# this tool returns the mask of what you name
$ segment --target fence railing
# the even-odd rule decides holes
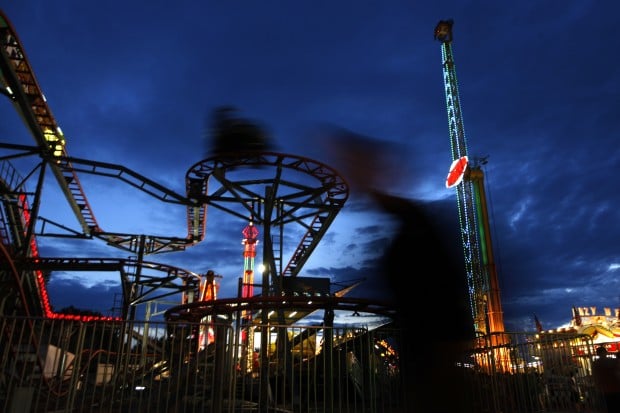
[[[410,389],[401,366],[398,350],[405,338],[400,330],[383,327],[371,330],[361,327],[336,327],[249,324],[240,328],[218,323],[112,322],[81,322],[66,320],[1,317],[0,322],[0,411],[9,413],[26,412],[309,412],[409,412],[407,398]],[[550,336],[543,339],[534,334],[507,334],[502,346],[478,347],[465,354],[462,372],[472,400],[468,412],[603,412],[600,395],[591,382],[592,343],[586,337]]]

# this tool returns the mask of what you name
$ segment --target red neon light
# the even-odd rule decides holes
[[[254,267],[254,259],[256,256],[256,246],[258,242],[259,230],[256,228],[251,221],[242,231],[244,238],[241,243],[244,245],[244,273],[242,283],[242,297],[253,297]]]
[[[446,179],[446,188],[450,188],[455,186],[459,184],[463,179],[466,169],[468,165],[468,156],[464,156],[460,158],[453,161],[450,168],[448,175]]]
[[[44,315],[46,318],[57,319],[81,321],[85,322],[94,321],[121,321],[121,317],[101,316],[90,316],[57,313],[53,312],[50,303],[49,295],[47,291],[43,274],[39,269],[35,271],[37,283],[40,293],[40,297]],[[28,228],[31,218],[26,196],[22,194],[19,197],[19,201],[21,208],[24,227]],[[30,243],[31,256],[35,261],[39,257],[38,248],[36,243],[36,239],[32,236]]]

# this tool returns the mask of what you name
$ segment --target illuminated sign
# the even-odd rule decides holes
[[[459,184],[463,179],[468,163],[468,159],[466,155],[462,157],[454,160],[451,165],[448,175],[446,179],[446,188],[451,188]]]

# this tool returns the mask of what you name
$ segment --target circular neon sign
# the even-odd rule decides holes
[[[459,184],[463,179],[468,163],[468,159],[467,155],[462,157],[454,160],[451,165],[448,175],[446,179],[446,188],[451,188]]]

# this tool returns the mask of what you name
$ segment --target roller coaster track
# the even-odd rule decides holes
[[[5,93],[11,100],[35,139],[42,158],[48,163],[82,228],[83,235],[100,237],[110,244],[135,252],[139,237],[128,234],[109,233],[102,230],[97,221],[76,173],[81,172],[110,176],[123,180],[133,186],[165,201],[188,205],[188,236],[171,238],[147,236],[145,255],[153,253],[179,250],[203,240],[204,236],[207,204],[224,202],[223,197],[202,195],[197,199],[188,199],[123,166],[74,158],[68,155],[64,137],[49,107],[15,31],[7,18],[0,13],[0,47],[1,53],[0,66]],[[237,154],[233,160],[210,164],[203,162],[190,172],[192,176],[188,178],[187,189],[189,196],[195,193],[195,180],[201,177],[208,179],[217,167],[224,171],[230,167],[269,165],[279,168],[291,168],[314,175],[319,181],[327,186],[325,202],[325,208],[317,213],[287,269],[286,273],[295,274],[297,269],[307,258],[305,252],[311,252],[333,219],[333,212],[341,206],[346,198],[346,185],[335,172],[326,166],[304,158],[281,155],[244,157]],[[308,201],[315,203],[319,200],[320,190],[313,189],[313,193],[306,193]],[[226,187],[233,189],[240,186],[226,183]],[[270,182],[277,185],[277,178]]]
[[[348,185],[336,171],[324,164],[304,157],[272,152],[237,153],[234,157],[217,157],[205,159],[191,167],[186,175],[186,185],[188,189],[188,197],[201,203],[206,202],[211,206],[243,219],[252,218],[255,224],[262,225],[266,228],[280,228],[279,233],[273,237],[264,234],[266,246],[275,276],[296,276],[308,259],[348,198]],[[289,224],[297,224],[304,232],[286,267],[282,270],[283,240],[283,229]],[[199,208],[188,208],[188,221],[204,221]],[[243,175],[243,169],[252,169],[252,175]],[[226,176],[235,175],[232,180]],[[240,212],[238,206],[242,207]]]
[[[131,250],[137,248],[142,237],[106,233],[100,228],[77,175],[77,170],[67,152],[65,138],[50,109],[28,61],[24,50],[14,29],[4,14],[0,13],[0,61],[1,81],[4,87],[3,93],[10,98],[14,106],[34,138],[42,158],[50,168],[76,217],[80,224],[83,235],[102,238],[111,244]],[[187,244],[191,245],[193,241],[180,238],[165,240],[154,237],[147,236],[145,244],[151,248],[145,254],[183,249]],[[147,184],[151,182],[142,178],[143,183]]]
[[[206,316],[227,315],[238,312],[242,309],[255,312],[276,310],[281,311],[295,310],[294,313],[302,312],[306,315],[314,311],[327,309],[358,313],[371,313],[391,319],[396,317],[395,309],[388,303],[382,303],[372,300],[349,297],[343,297],[339,295],[312,297],[311,299],[301,296],[272,296],[268,297],[258,296],[240,299],[236,298],[226,299],[220,299],[208,302],[196,302],[171,308],[166,311],[165,318],[170,321],[183,321],[198,322]],[[283,323],[290,324],[302,318],[298,313],[293,316],[286,316]],[[260,320],[257,316],[255,320]]]
[[[27,271],[83,271],[118,272],[124,288],[124,294],[131,299],[130,305],[136,305],[150,301],[167,297],[177,293],[199,288],[202,278],[199,274],[166,264],[147,261],[139,261],[134,259],[102,258],[82,258],[50,257],[42,258],[36,258],[18,259],[13,261],[15,266]],[[140,267],[140,275],[141,281],[139,291],[133,295],[127,290],[133,282],[133,277]],[[165,294],[158,291],[162,289],[166,289]],[[181,280],[181,285],[176,281]],[[0,265],[3,269],[4,265]]]
[[[206,229],[207,205],[246,220],[250,217],[257,224],[267,228],[264,247],[274,280],[281,276],[297,276],[342,207],[348,197],[348,185],[336,171],[324,164],[304,157],[271,152],[256,152],[225,154],[203,160],[190,168],[185,177],[186,195],[179,194],[124,166],[72,157],[67,152],[65,137],[56,121],[40,88],[17,35],[9,21],[0,9],[0,82],[3,87],[0,92],[9,98],[35,140],[35,147],[0,142],[0,147],[22,153],[0,158],[0,163],[16,156],[38,155],[42,161],[41,172],[49,167],[80,225],[81,230],[75,230],[37,216],[37,208],[10,210],[22,216],[10,215],[1,227],[19,227],[13,234],[12,241],[36,248],[33,235],[102,239],[111,246],[142,255],[182,250],[203,241]],[[187,235],[183,237],[167,237],[106,232],[99,225],[78,177],[78,172],[117,179],[164,202],[178,204],[187,208]],[[284,227],[296,223],[300,229],[301,240],[285,266]],[[14,203],[17,196],[33,195],[25,191],[24,183],[6,182],[1,184],[3,204]],[[49,227],[61,228],[64,234],[50,233]],[[28,226],[23,226],[24,214],[28,214]],[[3,242],[7,242],[8,234],[0,232]],[[38,205],[39,189],[38,184],[34,205]],[[271,227],[279,230],[275,235],[271,234]],[[23,252],[25,257],[34,252]],[[36,229],[33,221],[40,223]]]
[[[42,156],[51,161],[52,170],[61,188],[69,201],[74,212],[86,234],[99,230],[99,226],[96,220],[80,184],[77,176],[68,162],[59,163],[52,159],[61,156],[66,157],[65,140],[61,130],[57,124],[55,119],[38,84],[18,38],[7,18],[2,14],[0,18],[0,48],[1,52],[0,67],[2,74],[2,82],[5,88],[4,92],[11,100],[42,151]]]

